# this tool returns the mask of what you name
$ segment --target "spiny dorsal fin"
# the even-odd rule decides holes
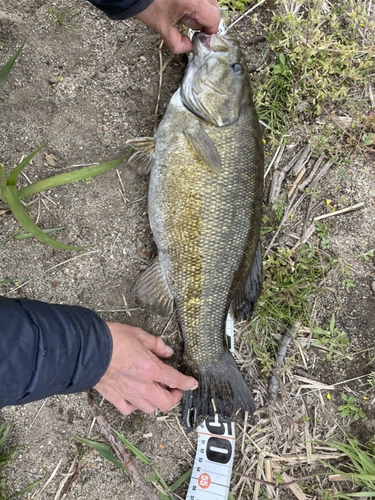
[[[221,160],[218,152],[215,145],[211,139],[201,125],[196,125],[198,126],[188,128],[184,130],[184,134],[192,147],[201,160],[210,168],[216,173],[220,173],[222,171]]]
[[[158,257],[157,257],[138,279],[133,292],[136,302],[146,309],[150,309],[159,315],[166,316],[170,315],[173,311],[173,297],[169,290],[168,286],[163,274]]]
[[[234,299],[232,305],[234,312],[235,319],[250,319],[252,315],[255,302],[260,294],[262,289],[263,275],[263,268],[261,251],[261,247],[259,242],[256,252],[255,258],[249,274],[247,277],[243,287]]]

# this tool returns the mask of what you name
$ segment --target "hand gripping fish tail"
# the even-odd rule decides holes
[[[205,367],[198,371],[188,366],[184,365],[184,373],[194,377],[199,381],[199,387],[193,391],[186,391],[183,396],[182,404],[183,418],[183,423],[188,431],[196,427],[203,418],[217,414],[224,417],[234,418],[236,414],[243,416],[244,411],[248,411],[251,415],[255,410],[255,405],[251,392],[232,355],[229,351],[224,351],[221,358],[214,364]]]

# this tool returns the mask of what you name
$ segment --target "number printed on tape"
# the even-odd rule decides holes
[[[215,415],[215,417],[209,417],[197,428],[198,436],[197,450],[193,469],[186,500],[205,500],[228,499],[230,482],[232,472],[235,448],[235,427],[233,422]]]

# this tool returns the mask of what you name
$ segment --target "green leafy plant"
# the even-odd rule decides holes
[[[357,406],[355,404],[356,399],[352,396],[347,396],[345,393],[341,394],[341,398],[345,403],[337,408],[342,418],[352,417],[356,421],[360,419],[365,417],[365,413]]]
[[[263,264],[264,274],[263,291],[255,306],[254,317],[250,323],[244,325],[242,332],[246,337],[252,351],[259,362],[262,375],[268,376],[273,365],[280,339],[280,333],[286,329],[294,326],[297,322],[303,325],[310,326],[313,303],[310,297],[318,295],[322,291],[319,283],[331,267],[331,260],[317,248],[310,244],[302,245],[296,253],[287,248],[280,248],[276,251],[270,252]]]
[[[349,438],[347,443],[343,443],[336,441],[327,443],[329,446],[345,455],[342,465],[335,467],[326,462],[321,462],[333,472],[347,479],[350,484],[350,488],[349,492],[342,492],[336,494],[327,498],[340,498],[348,500],[355,498],[375,498],[375,456],[372,444],[366,446],[359,443],[357,439],[353,438]],[[357,492],[353,492],[356,488]]]
[[[241,12],[245,9],[246,6],[252,2],[252,0],[219,0],[219,3],[221,7],[225,6],[233,10],[237,10]]]
[[[374,259],[375,252],[374,254],[375,250],[375,249],[372,249],[363,254],[364,259],[369,262],[370,261],[371,261],[373,257]]]
[[[329,328],[327,331],[319,327],[313,327],[313,334],[314,338],[312,342],[312,346],[323,346],[327,348],[327,359],[334,362],[340,360],[348,355],[347,350],[349,343],[346,333],[343,331],[339,331],[336,327],[335,320],[335,316],[333,315],[330,321]]]
[[[325,225],[325,224],[321,222],[317,222],[315,228],[317,234],[320,239],[320,243],[322,250],[326,250],[330,248],[329,230]]]
[[[119,158],[111,161],[100,164],[82,168],[74,171],[61,174],[35,182],[23,188],[17,189],[17,182],[22,171],[38,153],[45,146],[43,145],[32,152],[15,167],[11,171],[7,177],[5,165],[0,164],[0,201],[7,205],[17,220],[26,231],[36,238],[44,243],[61,250],[72,250],[79,251],[86,247],[78,247],[66,245],[48,236],[47,230],[43,230],[37,226],[27,213],[21,200],[31,195],[63,185],[78,181],[87,180],[117,167],[131,154],[131,148],[126,154]],[[0,89],[4,85],[15,62],[22,49],[23,44],[17,51],[0,70]]]
[[[277,141],[297,123],[311,124],[315,131],[311,135],[317,146],[324,149],[330,144],[337,146],[337,133],[342,134],[338,127],[331,128],[323,119],[318,127],[315,118],[330,111],[335,107],[340,107],[341,114],[352,118],[352,127],[347,133],[350,140],[343,141],[342,146],[358,147],[358,143],[372,143],[372,130],[363,130],[359,124],[366,113],[366,102],[360,98],[353,98],[353,90],[358,86],[362,88],[368,81],[375,65],[373,56],[374,52],[371,39],[375,26],[368,16],[362,4],[354,2],[330,4],[328,8],[324,8],[322,2],[311,3],[306,0],[302,0],[296,4],[283,3],[266,28],[266,37],[272,55],[269,64],[256,79],[255,86],[255,98],[260,118],[272,129],[271,136]],[[366,29],[366,38],[361,32]]]

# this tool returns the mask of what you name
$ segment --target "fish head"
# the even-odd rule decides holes
[[[225,126],[234,123],[239,117],[243,103],[250,91],[250,86],[246,62],[237,40],[232,37],[214,34],[210,35],[201,32],[193,36],[193,56],[186,71],[181,87],[181,96],[183,104],[187,109],[207,122],[216,126]]]

